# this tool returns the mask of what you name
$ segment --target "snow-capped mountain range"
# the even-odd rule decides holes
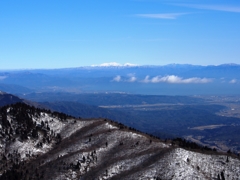
[[[14,70],[10,71],[6,70],[0,70],[0,87],[1,89],[10,93],[23,93],[48,91],[55,92],[98,92],[121,92],[139,94],[176,95],[207,95],[222,94],[226,95],[239,94],[240,82],[240,65],[236,64],[226,64],[215,66],[205,66],[185,64],[171,64],[163,66],[158,66],[146,65],[142,66],[128,63],[122,64],[114,62],[110,63],[107,63],[85,67],[58,69],[42,69]]]
[[[130,63],[126,63],[122,64],[115,62],[112,62],[108,63],[103,63],[99,65],[91,65],[91,67],[129,67],[138,66],[140,65]]]

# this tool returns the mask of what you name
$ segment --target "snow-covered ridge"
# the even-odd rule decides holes
[[[19,179],[35,178],[46,179],[127,179],[208,179],[216,179],[223,176],[227,179],[237,179],[240,175],[240,163],[239,159],[229,156],[214,153],[210,154],[189,151],[178,147],[170,142],[165,142],[112,121],[104,119],[78,119],[67,116],[61,113],[55,113],[45,110],[41,110],[25,105],[18,104],[1,110],[0,119],[0,162],[0,179],[9,179],[9,174],[13,175],[22,172],[18,175]],[[4,113],[8,116],[5,118]]]
[[[91,65],[91,67],[126,67],[139,66],[136,64],[126,63],[122,64],[115,62],[111,62],[109,63],[103,63],[99,65]]]

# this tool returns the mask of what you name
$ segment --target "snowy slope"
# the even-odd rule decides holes
[[[54,113],[46,110],[42,110],[22,104],[18,104],[7,107],[1,109],[0,120],[0,179],[87,179],[177,179],[216,179],[223,176],[227,179],[239,179],[240,175],[240,161],[232,156],[222,155],[215,152],[208,153],[204,152],[203,153],[190,151],[180,148],[170,142],[166,143],[155,138],[128,128],[121,124],[104,119],[76,119],[60,113]]]

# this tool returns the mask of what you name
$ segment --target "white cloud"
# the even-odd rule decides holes
[[[138,79],[134,76],[131,77],[126,81],[130,82],[134,82]]]
[[[113,81],[120,82],[121,80],[121,76],[117,75],[119,76],[116,76],[114,79],[113,77]]]
[[[218,5],[205,5],[197,4],[199,5],[195,4],[176,4],[174,5],[187,7],[191,8],[200,9],[210,10],[221,11],[229,12],[240,13],[240,7],[238,6],[234,6]]]
[[[161,13],[159,14],[138,14],[135,16],[147,18],[164,19],[175,19],[180,16],[187,14],[189,13]]]
[[[133,82],[137,81],[137,78],[136,77],[131,75],[131,77],[130,75],[128,79],[124,78],[124,79],[119,75],[115,77],[114,77],[112,81],[119,82]]]
[[[149,83],[162,83],[160,82],[167,83],[182,84],[199,83],[208,83],[212,81],[211,79],[207,78],[199,78],[195,77],[189,78],[184,79],[184,78],[173,75],[170,75],[162,77],[160,76],[156,76],[151,79],[149,79],[149,76],[146,76],[144,80],[140,82]]]
[[[231,79],[233,80],[229,81],[229,83],[234,84],[238,81],[235,79]]]
[[[129,82],[135,82],[137,79],[134,73],[130,73],[129,75],[128,73],[129,79],[125,81]]]
[[[144,78],[145,79],[140,82],[147,83],[151,82],[151,80],[149,80],[149,77],[151,76],[148,75]]]

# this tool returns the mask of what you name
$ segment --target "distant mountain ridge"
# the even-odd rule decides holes
[[[0,91],[0,107],[3,106],[11,104],[14,104],[18,102],[23,102],[23,100],[19,98],[18,97],[11,94],[8,94],[2,91]]]
[[[204,66],[184,64],[171,64],[163,66],[153,66],[149,65],[145,66],[93,66],[72,68],[54,69],[42,69],[7,71],[0,71],[0,85],[17,85],[23,88],[12,88],[8,87],[9,93],[22,94],[32,92],[71,92],[75,93],[92,92],[120,92],[136,94],[179,95],[199,95],[208,94],[206,95],[223,94],[227,95],[235,94],[239,94],[240,90],[240,65],[236,64],[226,64],[215,66]]]
[[[1,79],[0,82],[0,89],[5,92],[13,94],[21,94],[30,93],[35,92],[29,88],[24,87],[19,85],[9,84],[5,84],[1,83]]]

